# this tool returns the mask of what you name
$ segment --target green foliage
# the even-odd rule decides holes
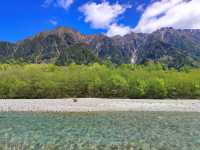
[[[184,68],[180,70],[170,69],[165,68],[163,65],[153,63],[142,65],[138,65],[124,64],[119,66],[94,63],[96,64],[82,65],[71,64],[66,66],[61,66],[42,64],[0,64],[0,98],[56,98],[79,97],[97,97],[120,98],[171,98],[200,98],[200,69],[196,69]]]
[[[146,93],[147,83],[146,84],[145,80],[134,80],[134,79],[130,81],[130,82],[129,97],[132,98],[144,98],[144,97]]]
[[[167,95],[167,90],[165,86],[165,81],[162,79],[156,78],[151,80],[150,80],[148,85],[148,89],[146,93],[146,97],[149,98],[165,98]]]

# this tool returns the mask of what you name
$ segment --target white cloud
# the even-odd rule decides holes
[[[42,7],[47,7],[52,4],[54,0],[45,0],[43,4],[42,3]]]
[[[108,30],[106,34],[106,35],[111,37],[116,35],[120,35],[123,36],[131,32],[132,30],[130,27],[122,25],[120,25],[113,23],[115,24],[110,25]]]
[[[159,1],[156,1],[147,7],[142,16],[138,24],[135,28],[134,31],[139,32],[144,32],[149,33],[163,27],[172,27],[180,29],[186,29],[184,28],[191,29],[195,29],[200,28],[200,8],[199,10],[200,4],[200,0],[163,0]]]
[[[99,3],[91,2],[87,3],[80,7],[79,10],[84,14],[85,20],[86,23],[90,23],[91,26],[96,29],[104,29],[108,30],[107,35],[111,36],[116,35],[124,35],[129,29],[130,28],[123,25],[118,25],[117,23],[119,16],[123,14],[131,6],[127,5],[120,5],[119,3],[111,4],[109,2],[105,1],[101,2],[103,3]]]
[[[143,12],[145,9],[145,3],[141,3],[143,4],[138,5],[136,9],[138,12]]]
[[[91,23],[92,27],[97,28],[107,28],[111,23],[115,22],[117,17],[125,12],[125,11],[127,7],[125,6],[123,6],[117,3],[113,5],[110,5],[109,2],[108,2],[105,1],[99,4],[98,4],[94,2],[90,3],[87,3],[81,7],[80,8],[79,10],[83,13],[84,13],[85,17],[85,22],[90,23]]]
[[[62,8],[66,10],[74,3],[74,0],[45,0],[42,6],[45,7],[47,7],[53,4],[55,5],[53,6],[57,6]]]
[[[57,0],[57,2],[58,6],[59,6],[65,9],[66,11],[74,2],[74,0]]]
[[[51,24],[54,26],[57,26],[58,25],[58,21],[54,19],[50,19],[49,22]]]

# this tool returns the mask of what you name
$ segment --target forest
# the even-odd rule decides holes
[[[25,98],[29,99],[34,98],[83,98],[87,97],[110,98],[122,98],[145,99],[171,99],[169,98],[178,99],[195,99],[200,98],[200,69],[196,68],[190,68],[186,66],[178,70],[172,68],[168,68],[159,63],[149,63],[142,65],[126,64],[120,65],[116,65],[109,63],[103,64],[93,63],[95,64],[82,65],[72,64],[64,66],[59,66],[51,64],[0,64],[0,98],[5,99],[15,98],[18,99]]]

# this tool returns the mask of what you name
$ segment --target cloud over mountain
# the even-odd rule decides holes
[[[149,33],[163,27],[173,27],[179,29],[199,29],[200,27],[200,10],[199,8],[200,4],[200,0],[163,0],[159,1],[156,1],[149,5],[145,10],[138,24],[135,28],[134,31],[141,32]]]
[[[102,3],[90,2],[85,4],[79,8],[80,12],[82,12],[83,13],[85,18],[84,20],[85,22],[90,24],[91,26],[92,27],[96,29],[106,29],[107,31],[107,35],[111,36],[118,35],[124,35],[128,33],[130,29],[127,27],[123,25],[120,25],[117,23],[120,15],[123,15],[128,8],[130,8],[130,6],[128,5],[122,5],[118,3],[112,4],[111,4],[107,1],[103,1]]]

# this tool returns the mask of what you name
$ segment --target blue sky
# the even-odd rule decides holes
[[[13,41],[20,40],[28,36],[30,36],[38,32],[46,30],[55,28],[55,26],[64,26],[72,28],[78,30],[82,33],[91,34],[104,32],[106,29],[93,29],[89,23],[85,23],[83,14],[79,11],[79,7],[83,5],[89,1],[87,0],[76,0],[67,10],[54,4],[44,7],[43,5],[46,0],[2,0],[0,7],[0,40],[4,40]],[[121,17],[119,21],[127,25],[135,26],[139,18],[140,13],[136,11],[135,6],[136,8],[136,2],[131,2],[134,0],[130,0],[128,3],[127,0],[120,0],[119,3],[126,5],[133,5],[134,7],[126,11]],[[142,0],[138,0],[137,4],[145,2]],[[94,2],[101,3],[102,1],[99,0],[90,2]],[[109,2],[113,4],[117,1],[111,0]]]
[[[0,40],[16,42],[39,32],[55,28],[57,26],[63,26],[75,29],[85,34],[92,34],[101,33],[109,35],[107,36],[122,35],[132,32],[152,32],[157,29],[163,27],[171,26],[175,28],[189,28],[193,29],[200,28],[200,0],[190,0],[188,1],[182,0],[113,0],[44,0],[2,0],[0,7]]]

